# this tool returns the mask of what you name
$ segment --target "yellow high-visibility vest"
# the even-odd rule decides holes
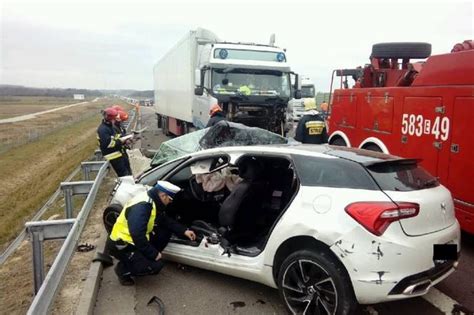
[[[152,204],[152,209],[150,217],[147,226],[146,237],[149,241],[149,236],[153,229],[157,211],[156,210],[156,206],[152,199],[148,196],[147,192],[143,192],[130,200],[130,201],[126,203],[113,227],[112,231],[110,235],[111,240],[116,241],[121,240],[129,244],[134,245],[133,240],[130,234],[128,223],[125,213],[128,208],[141,202],[148,202]]]

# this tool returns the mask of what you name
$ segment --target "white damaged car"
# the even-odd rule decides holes
[[[258,282],[278,289],[288,310],[295,314],[351,314],[358,303],[370,304],[422,295],[455,270],[460,249],[460,227],[454,215],[451,193],[419,165],[417,161],[369,151],[324,145],[264,145],[255,146],[215,148],[185,155],[150,170],[135,181],[131,178],[124,178],[117,184],[111,205],[104,213],[106,226],[110,227],[122,204],[138,191],[146,190],[160,180],[167,180],[183,188],[166,213],[191,228],[199,235],[196,241],[173,237],[163,253],[166,259]]]

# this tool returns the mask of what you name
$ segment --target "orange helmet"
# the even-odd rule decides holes
[[[218,105],[220,104],[215,104],[211,106],[210,110],[209,115],[211,115],[211,116],[218,112],[221,112],[222,110],[220,106]]]
[[[123,107],[119,105],[114,105],[110,107],[113,108],[117,110],[118,111],[125,111]]]
[[[118,111],[118,117],[120,121],[127,121],[129,117],[128,113],[125,111]]]
[[[110,108],[106,108],[103,112],[104,119],[107,121],[111,121],[116,119],[118,114],[118,112],[115,108],[109,107]]]

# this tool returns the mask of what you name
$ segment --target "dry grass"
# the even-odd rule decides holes
[[[56,131],[66,126],[74,124],[86,118],[99,116],[100,110],[115,103],[122,105],[126,108],[130,107],[123,102],[109,99],[101,99],[96,102],[91,102],[70,108],[63,109],[58,111],[41,115],[33,119],[12,123],[0,124],[0,153],[4,152],[12,148],[38,139],[45,135]]]
[[[0,156],[0,182],[5,183],[0,190],[0,245],[12,239],[21,228],[25,222],[48,198],[57,188],[60,182],[78,165],[89,157],[96,147],[95,129],[100,121],[100,117],[93,117],[75,125],[65,128],[60,132],[49,135],[38,141],[11,150]]]
[[[33,299],[33,280],[31,251],[31,247],[29,241],[25,240],[20,247],[14,254],[0,269],[0,309],[2,314],[25,314]],[[94,251],[83,253],[76,252],[67,270],[66,275],[61,288],[55,301],[52,313],[59,314],[73,314],[84,283],[83,281],[87,275]],[[87,243],[98,245],[99,237],[103,229],[101,221],[102,211],[107,204],[111,190],[114,188],[115,178],[112,170],[105,179],[99,190],[95,203],[80,239],[79,243]],[[45,256],[45,273],[49,269],[63,241],[48,241],[44,242]],[[48,215],[58,214],[62,218],[64,212],[60,202],[57,202],[48,213]],[[74,209],[79,210],[82,204],[79,199]]]
[[[87,110],[93,110],[96,114],[91,117],[85,116],[83,120],[76,123],[59,128],[53,132],[34,141],[9,150],[0,154],[0,221],[0,249],[13,239],[21,229],[26,221],[39,209],[60,184],[80,163],[90,157],[97,145],[96,130],[100,120],[99,109],[119,102],[115,100],[102,100],[88,106]],[[0,313],[11,314],[24,314],[28,308],[33,298],[33,282],[31,254],[31,246],[26,239],[13,256],[0,267]],[[101,210],[105,203],[114,182],[109,179],[100,191],[93,221],[101,217]],[[44,244],[46,270],[48,270],[63,241],[49,241]],[[66,112],[32,120],[29,125],[38,126],[50,123],[69,115],[78,115],[77,111]],[[64,200],[61,196],[45,214],[43,220],[54,214],[64,218]],[[94,242],[98,229],[97,222],[91,227],[86,227],[86,239],[82,241]],[[74,200],[76,215],[83,202],[84,197],[76,196]],[[17,125],[13,125],[5,132],[21,133]],[[63,290],[59,296],[70,297],[71,291]],[[71,280],[74,285],[83,276],[74,269],[79,278],[75,278]],[[90,262],[90,257],[84,256],[81,262]],[[72,180],[80,180],[81,172]],[[60,307],[66,307],[71,310],[70,305],[65,306],[61,302]],[[71,303],[78,300],[76,295]],[[71,290],[76,293],[76,289]]]
[[[40,97],[18,96],[0,96],[0,119],[8,118],[17,116],[41,111],[50,109],[61,106],[82,102],[82,100],[75,100],[71,98],[63,97]]]
[[[57,188],[60,182],[64,180],[80,163],[92,155],[97,145],[96,134],[96,129],[100,121],[100,115],[95,115],[74,124],[60,129],[35,141],[7,151],[0,155],[0,207],[0,248],[4,248],[7,242],[12,240],[21,229],[24,224],[42,205]],[[96,104],[99,108],[114,103],[109,100],[107,103]]]

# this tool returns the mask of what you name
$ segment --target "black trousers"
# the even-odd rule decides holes
[[[132,175],[131,169],[128,157],[128,155],[123,155],[122,157],[114,159],[109,161],[117,175],[119,177]]]
[[[122,242],[113,242],[109,237],[107,247],[110,254],[119,260],[117,268],[117,272],[124,276],[139,276],[159,274],[164,265],[163,260],[151,260],[144,256],[134,245],[121,243]],[[154,232],[150,236],[150,241],[155,248],[160,252],[164,249],[169,242],[171,236],[171,232],[164,228],[155,228]]]

